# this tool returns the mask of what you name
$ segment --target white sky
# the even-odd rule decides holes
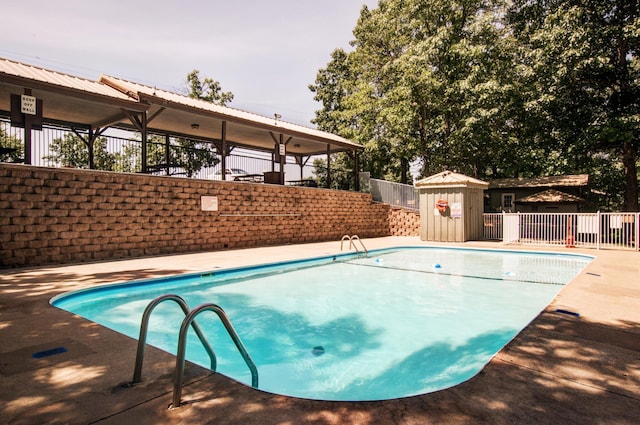
[[[362,4],[375,9],[378,0],[151,0],[21,0],[5,2],[2,6],[2,23],[0,27],[0,56],[11,59],[95,80],[103,73],[172,91],[184,90],[187,74],[194,69],[199,70],[201,78],[209,77],[220,82],[223,90],[234,92],[235,98],[228,106],[269,116],[279,112],[283,120],[309,126],[315,111],[320,108],[308,86],[314,82],[318,69],[326,67],[334,48],[348,49]]]

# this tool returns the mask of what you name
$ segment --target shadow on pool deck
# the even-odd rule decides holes
[[[123,424],[421,424],[509,424],[570,423],[593,424],[637,424],[640,414],[640,252],[563,250],[598,256],[594,261],[556,297],[552,304],[490,362],[477,376],[462,384],[433,394],[379,402],[327,402],[290,398],[257,391],[189,363],[182,397],[187,404],[177,409],[167,410],[172,398],[175,357],[151,347],[147,347],[142,383],[126,389],[121,386],[132,378],[136,341],[49,305],[50,298],[66,291],[104,283],[249,264],[330,254],[339,251],[339,242],[196,254],[45,268],[0,271],[0,424]],[[424,245],[415,238],[383,238],[364,241],[368,248],[415,244]],[[469,243],[463,246],[504,247],[496,244]],[[555,311],[559,309],[579,313],[579,317]],[[44,353],[43,357],[34,360],[33,353]]]

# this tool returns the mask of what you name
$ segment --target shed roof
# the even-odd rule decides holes
[[[429,187],[438,188],[473,187],[482,189],[486,189],[490,185],[486,182],[461,174],[450,171],[443,171],[443,172],[418,180],[415,184],[415,188],[425,188]]]
[[[500,188],[523,188],[546,187],[582,187],[588,185],[589,175],[587,174],[579,174],[577,175],[545,176],[546,177],[528,178],[509,178],[492,180],[489,184],[489,189]]]
[[[553,189],[547,189],[547,190],[519,199],[514,202],[519,203],[582,203],[586,202],[584,199],[564,192]]]

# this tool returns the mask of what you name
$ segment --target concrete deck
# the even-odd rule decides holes
[[[120,385],[131,380],[136,346],[135,340],[48,305],[51,298],[57,294],[102,283],[316,256],[339,252],[339,242],[261,248],[55,267],[0,271],[0,424],[422,424],[542,424],[575,423],[586,424],[639,424],[640,419],[640,252],[569,250],[598,257],[556,297],[552,304],[494,358],[481,373],[461,385],[431,394],[382,402],[325,402],[290,398],[257,391],[188,363],[183,398],[188,403],[177,409],[167,410],[172,398],[174,357],[151,347],[147,349],[142,383],[127,389]],[[417,238],[385,238],[365,240],[368,248],[422,244]],[[69,351],[37,360],[31,354],[63,345]],[[496,244],[469,243],[463,246],[504,247]],[[558,308],[579,313],[579,317],[555,312]]]

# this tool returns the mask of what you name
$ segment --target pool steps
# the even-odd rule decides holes
[[[183,298],[175,294],[165,294],[157,297],[148,304],[142,316],[132,383],[127,386],[132,386],[141,382],[142,368],[150,315],[157,305],[165,301],[174,301],[180,306],[185,315],[180,329],[174,381],[174,390],[173,401],[170,408],[180,407],[181,403],[182,382],[184,373],[187,334],[189,327],[192,327],[205,349],[211,360],[211,370],[216,372],[217,362],[215,353],[195,319],[198,314],[205,311],[212,311],[216,313],[251,371],[253,388],[258,388],[258,374],[256,366],[223,309],[214,303],[204,303],[191,310]]]

